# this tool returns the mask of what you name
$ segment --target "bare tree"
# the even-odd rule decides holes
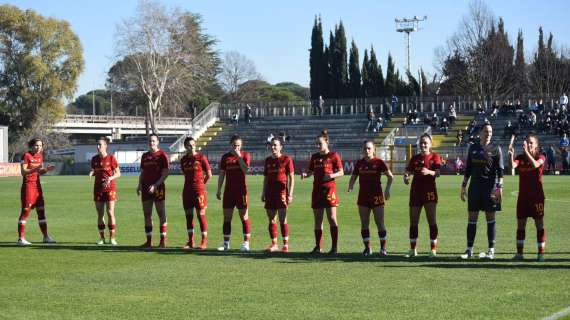
[[[225,53],[220,75],[220,79],[223,87],[226,91],[233,99],[237,99],[238,89],[244,83],[251,80],[261,80],[261,76],[257,71],[254,63],[244,55],[236,51],[229,51]]]
[[[147,130],[157,133],[156,118],[164,104],[165,95],[190,97],[210,82],[215,76],[217,72],[217,55],[211,48],[216,42],[203,32],[200,25],[201,21],[200,16],[177,8],[169,10],[157,2],[149,0],[141,0],[138,5],[136,15],[131,18],[125,20],[117,26],[116,35],[116,52],[118,58],[130,58],[124,60],[133,64],[136,71],[133,78],[136,84],[146,97],[148,103],[146,113],[148,119]]]

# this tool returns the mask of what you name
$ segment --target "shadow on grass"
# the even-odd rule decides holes
[[[521,261],[512,261],[510,253],[501,254],[492,261],[474,258],[469,260],[459,260],[459,253],[449,253],[441,254],[434,258],[426,256],[418,256],[412,259],[404,257],[404,252],[394,252],[385,258],[377,255],[366,257],[357,252],[340,253],[333,255],[324,253],[315,255],[307,252],[271,253],[260,251],[254,251],[247,253],[243,253],[238,250],[220,252],[214,249],[200,250],[188,250],[173,247],[164,249],[155,248],[147,249],[136,246],[123,246],[97,245],[86,243],[59,243],[57,244],[37,244],[21,249],[46,250],[95,251],[120,253],[131,252],[168,255],[188,255],[237,258],[272,261],[279,263],[317,263],[340,262],[348,263],[363,262],[378,263],[381,267],[394,268],[431,268],[456,269],[570,269],[570,258],[564,258],[548,257],[567,254],[563,252],[557,252],[547,253],[547,262],[537,262],[533,259],[528,259]],[[19,247],[16,243],[0,242],[0,248]]]

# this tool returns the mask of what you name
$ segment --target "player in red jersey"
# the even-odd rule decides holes
[[[372,249],[370,243],[370,233],[369,229],[370,213],[373,212],[375,221],[378,229],[378,233],[380,240],[380,256],[387,256],[386,245],[387,233],[384,222],[384,210],[385,200],[389,200],[390,196],[390,190],[393,179],[393,174],[386,165],[384,161],[377,157],[375,153],[375,144],[371,141],[365,141],[363,147],[363,158],[357,161],[355,167],[349,182],[348,192],[351,192],[357,179],[359,179],[359,191],[357,203],[361,222],[361,234],[365,248],[362,255],[367,256],[372,255]],[[381,179],[382,174],[387,175],[387,182],[384,193],[382,192]]]
[[[163,151],[159,149],[159,140],[157,134],[151,134],[148,139],[149,150],[142,155],[141,160],[141,172],[139,178],[139,183],[137,189],[137,194],[141,196],[142,203],[145,222],[146,242],[140,247],[147,248],[152,248],[152,234],[153,226],[152,215],[153,203],[159,216],[160,230],[160,241],[159,248],[166,248],[167,220],[165,209],[165,194],[166,190],[164,182],[169,174],[169,162],[168,155]]]
[[[194,248],[194,224],[193,219],[195,210],[200,226],[202,238],[198,249],[203,250],[207,248],[207,223],[206,219],[207,197],[205,185],[212,175],[210,165],[206,156],[197,152],[195,139],[191,137],[187,137],[184,141],[184,145],[187,151],[180,161],[181,170],[185,177],[184,187],[182,195],[183,205],[186,216],[186,222],[188,237],[188,242],[182,249],[190,249]]]
[[[260,201],[265,202],[265,207],[269,221],[268,229],[271,241],[271,245],[265,250],[268,252],[274,252],[279,250],[277,244],[277,213],[279,218],[283,243],[282,252],[288,252],[288,235],[289,237],[287,218],[287,205],[293,201],[294,177],[294,168],[292,159],[288,156],[282,154],[282,141],[277,138],[272,138],[271,143],[272,156],[265,158],[263,187]]]
[[[441,159],[439,154],[431,151],[432,140],[430,134],[424,134],[420,137],[419,144],[420,153],[412,157],[407,165],[404,177],[404,184],[409,184],[410,175],[414,175],[410,191],[410,198],[409,202],[410,210],[410,226],[409,230],[410,246],[410,250],[406,257],[412,257],[417,256],[417,252],[416,247],[418,235],[418,227],[422,206],[425,210],[429,226],[430,240],[431,246],[430,257],[435,257],[437,253],[437,243],[438,229],[436,219],[436,209],[438,198],[435,180],[440,175]]]
[[[311,253],[316,254],[322,253],[323,216],[326,211],[329,224],[332,242],[332,246],[329,254],[337,254],[338,231],[338,227],[336,215],[336,208],[339,202],[335,179],[344,175],[341,159],[338,153],[329,150],[329,137],[326,128],[317,137],[316,143],[319,151],[311,156],[309,167],[307,173],[302,173],[301,178],[303,179],[314,175],[311,206],[314,214],[314,220],[315,246]]]
[[[115,238],[116,228],[116,221],[114,212],[115,204],[117,197],[115,180],[121,175],[117,160],[112,154],[108,154],[107,151],[109,140],[105,137],[100,137],[97,142],[97,146],[98,154],[92,157],[91,162],[91,169],[89,176],[95,176],[94,189],[94,198],[98,219],[98,227],[100,239],[97,243],[99,246],[105,244],[105,223],[104,219],[105,211],[105,205],[107,214],[110,242],[111,245],[118,245]]]
[[[242,228],[244,237],[244,241],[239,251],[248,252],[250,248],[251,227],[248,214],[248,195],[246,183],[246,175],[251,162],[251,157],[249,153],[241,150],[242,146],[242,139],[237,135],[233,135],[230,141],[231,150],[223,155],[220,162],[218,185],[216,197],[220,200],[222,199],[222,187],[226,179],[223,195],[223,213],[224,217],[223,224],[223,236],[224,238],[223,245],[218,248],[219,252],[229,250],[230,246],[231,228],[231,222],[234,208],[237,208],[242,222]]]
[[[31,210],[35,208],[37,213],[39,226],[43,235],[43,243],[55,243],[55,240],[49,236],[47,229],[47,223],[45,213],[45,207],[42,189],[41,187],[40,176],[54,169],[54,165],[43,166],[43,141],[37,137],[28,142],[29,151],[23,154],[21,162],[21,173],[23,180],[21,191],[21,212],[18,223],[18,245],[25,246],[32,244],[24,238],[26,222]]]
[[[514,158],[514,151],[512,146],[508,149],[511,167],[519,169],[519,192],[517,202],[517,219],[518,223],[516,236],[517,242],[517,253],[514,257],[515,260],[523,260],[523,253],[527,218],[534,218],[537,233],[538,261],[544,261],[544,256],[546,237],[546,231],[544,227],[544,203],[545,198],[543,189],[542,176],[544,170],[545,156],[539,152],[539,141],[537,136],[533,134],[529,134],[524,142],[522,147],[523,153]]]

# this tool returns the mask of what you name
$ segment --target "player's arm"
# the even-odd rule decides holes
[[[288,181],[287,179],[288,187],[288,202],[291,203],[293,199],[293,195],[295,183],[294,178],[294,171],[291,171],[288,175]]]
[[[344,176],[344,172],[342,167],[340,167],[339,170],[331,174],[329,174],[330,179],[333,179]]]
[[[510,167],[513,169],[517,168],[519,164],[519,161],[517,160],[515,160],[514,154],[514,150],[511,145],[508,150],[509,158]]]
[[[352,191],[357,178],[358,178],[358,175],[354,173],[351,176],[350,180],[349,181],[348,188],[348,192],[350,192]]]
[[[314,172],[313,171],[309,169],[310,170],[306,170],[308,171],[302,173],[301,175],[301,179],[307,178],[312,176]]]
[[[154,185],[157,186],[158,186],[164,183],[169,174],[169,168],[167,167],[168,168],[163,168],[161,171],[161,175],[159,179],[156,181]]]
[[[385,188],[384,195],[385,200],[389,200],[390,196],[390,192],[392,183],[393,183],[394,177],[393,173],[388,169],[385,173],[387,177],[387,183]]]
[[[211,179],[212,175],[211,167],[208,160],[204,157],[202,160],[202,164],[203,172],[205,172],[203,183],[205,184]]]
[[[221,170],[220,168],[218,176],[218,182],[216,196],[220,201],[221,199],[221,193],[222,187],[224,183],[225,177],[225,170]]]
[[[331,180],[340,177],[344,176],[344,172],[341,159],[340,158],[337,153],[335,158],[333,166],[333,171],[335,166],[337,170],[337,171],[332,173],[328,175],[329,179],[327,180]],[[326,177],[325,180],[326,181],[327,181]],[[327,176],[326,174],[325,177]]]
[[[464,171],[464,177],[463,181],[461,185],[460,197],[462,201],[466,201],[466,188],[472,172],[472,167],[471,150],[472,146],[468,148],[468,154]]]
[[[137,190],[136,189],[137,195],[140,195],[142,188],[142,183],[143,169],[141,165],[140,171],[141,171],[139,176]]]
[[[248,168],[249,167],[248,164],[249,161],[246,154],[245,153],[243,157],[239,155],[234,151],[233,152],[234,154],[238,156],[238,164],[240,168],[244,174],[247,174]]]
[[[113,171],[113,175],[108,178],[108,180],[109,182],[117,179],[121,176],[120,168],[118,167],[119,166],[115,167]]]
[[[527,158],[532,165],[535,169],[539,168],[540,166],[544,164],[544,160],[541,158],[540,157],[537,161],[534,157],[530,152],[528,148],[528,146],[525,141],[523,145],[523,149]]]
[[[212,172],[210,168],[209,170],[207,170],[205,175],[204,178],[204,184],[206,184],[208,180],[209,181],[210,180],[212,176]]]

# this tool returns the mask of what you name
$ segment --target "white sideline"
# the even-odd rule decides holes
[[[554,320],[559,319],[570,314],[570,307],[567,307],[567,308],[560,311],[556,313],[542,319],[543,320]]]

